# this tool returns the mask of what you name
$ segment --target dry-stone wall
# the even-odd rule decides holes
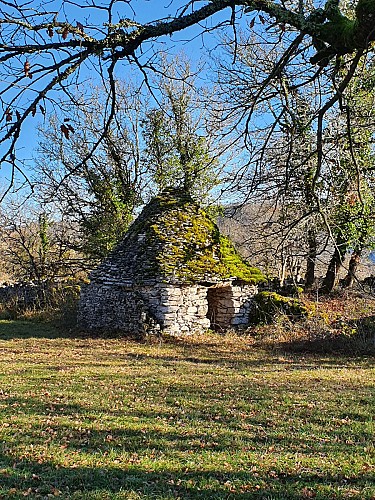
[[[206,317],[208,312],[207,295],[207,288],[199,285],[170,286],[159,285],[156,289],[159,296],[159,303],[152,312],[160,322],[164,331],[171,334],[188,334],[210,328],[210,320]]]
[[[81,297],[78,312],[78,323],[81,328],[85,330],[97,331],[122,331],[129,334],[141,334],[146,332],[146,310],[142,296],[138,291],[119,285],[104,283],[90,283],[90,285],[84,285],[81,290]]]
[[[187,335],[209,329],[224,329],[248,324],[252,303],[252,298],[257,292],[257,287],[252,285],[233,285],[228,281],[224,286],[220,285],[209,287],[201,285],[179,285],[155,284],[151,286],[130,288],[119,284],[107,283],[92,283],[82,289],[79,311],[79,324],[83,329],[94,330],[121,331],[125,334],[153,334],[162,332],[174,335]]]
[[[79,324],[83,329],[94,330],[121,331],[126,334],[139,334],[156,333],[162,330],[166,333],[175,334],[187,334],[208,329],[211,321],[206,317],[208,311],[207,298],[207,288],[202,286],[183,286],[179,287],[161,284],[155,284],[154,286],[129,288],[124,286],[104,283],[92,283],[82,288],[78,317]]]
[[[52,292],[50,283],[33,284],[35,283],[20,282],[20,283],[0,285],[0,303],[6,305],[17,308],[20,311],[28,309],[39,309],[47,305],[52,300]]]

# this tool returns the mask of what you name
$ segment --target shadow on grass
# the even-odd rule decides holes
[[[0,320],[0,340],[26,339],[33,338],[46,338],[50,339],[65,338],[83,338],[83,336],[73,330],[67,330],[60,328],[51,322],[38,322],[22,320]]]
[[[213,406],[188,408],[170,405],[167,409],[157,408],[151,410],[138,401],[135,407],[125,403],[120,408],[106,407],[98,405],[85,406],[78,403],[43,401],[37,396],[24,398],[2,395],[6,405],[1,411],[1,421],[10,422],[19,415],[27,415],[31,423],[24,435],[13,434],[19,441],[18,448],[24,441],[38,446],[46,440],[58,450],[62,444],[67,454],[85,453],[92,454],[100,452],[103,456],[111,452],[148,454],[151,450],[176,457],[181,453],[216,453],[235,454],[242,449],[266,453],[270,446],[276,450],[288,449],[294,453],[301,453],[306,456],[320,454],[327,456],[359,454],[367,443],[372,443],[373,433],[368,429],[372,405],[371,397],[364,398],[359,402],[363,411],[349,412],[347,408],[339,408],[324,414],[326,421],[337,423],[323,430],[322,415],[318,407],[313,409],[303,408],[294,412],[293,432],[288,424],[275,426],[275,422],[270,420],[264,402],[268,399],[265,394],[251,402],[246,416]],[[92,422],[100,421],[100,414],[105,414],[105,422],[112,421],[100,429],[92,428]],[[233,406],[234,400],[227,400],[228,407]],[[179,392],[179,396],[185,399],[188,394]],[[350,427],[356,422],[356,432]],[[323,435],[315,431],[321,427]],[[9,435],[13,435],[11,425]],[[6,438],[2,444],[6,447]]]
[[[347,358],[358,358],[364,356],[375,356],[375,346],[372,339],[354,338],[342,334],[336,336],[333,338],[327,338],[311,340],[302,340],[287,342],[281,342],[272,346],[272,350],[276,349],[281,350],[287,353],[301,354],[303,353],[315,355],[327,355],[340,357],[344,356]]]
[[[68,331],[57,327],[52,323],[36,323],[31,321],[11,320],[0,320],[0,341],[30,339],[63,339],[92,340],[93,344],[81,344],[79,348],[95,349],[95,340],[101,341],[106,340],[113,341],[118,340],[123,348],[122,352],[107,350],[102,352],[100,360],[104,362],[115,358],[117,362],[133,360],[140,363],[151,362],[159,363],[163,366],[173,366],[177,363],[190,363],[196,365],[221,366],[238,370],[251,368],[258,370],[274,372],[288,370],[310,370],[350,366],[360,354],[349,349],[338,349],[329,341],[278,343],[271,346],[263,345],[256,347],[250,345],[239,351],[238,346],[243,347],[242,340],[239,336],[237,345],[225,346],[217,337],[205,336],[206,344],[200,340],[175,338],[170,338],[160,344],[159,353],[143,352],[127,352],[127,347],[142,346],[143,342],[130,337],[107,338],[102,336],[89,336],[74,330]],[[364,362],[371,367],[375,362],[370,356],[367,360],[361,359],[361,366]],[[320,356],[327,354],[333,354],[330,358]],[[262,355],[262,350],[268,351],[266,355]],[[287,356],[280,356],[280,350]],[[363,352],[362,354],[371,354],[371,352]],[[151,341],[150,348],[155,344]],[[172,348],[174,354],[169,354]],[[94,364],[100,365],[98,360]],[[340,358],[334,355],[339,354]]]
[[[252,359],[241,357],[234,360],[229,355],[226,357],[219,356],[210,358],[204,356],[204,352],[201,357],[188,355],[185,351],[185,356],[177,356],[141,354],[129,353],[123,356],[141,361],[159,361],[164,365],[179,363],[183,362],[198,365],[222,365],[226,367],[239,370],[253,367],[256,370],[260,370],[264,373],[270,372],[275,373],[279,371],[311,371],[319,369],[335,369],[339,368],[352,367],[356,360],[360,361],[362,367],[371,367],[375,365],[375,359],[371,357],[364,359],[362,355],[358,353],[342,351],[339,352],[333,351],[327,353],[332,355],[331,359],[326,357],[327,352],[324,349],[316,351],[302,348],[306,344],[302,342],[299,350],[299,343],[283,343],[273,344],[272,347],[262,346],[262,349],[268,350],[272,353],[279,351],[286,355],[290,354],[291,356],[285,359],[277,355],[263,359],[259,357]],[[211,351],[210,355],[214,356],[216,354]],[[253,352],[257,350],[255,346]],[[372,354],[370,352],[362,354]]]
[[[6,499],[27,498],[42,498],[51,497],[84,499],[89,498],[112,498],[117,493],[122,494],[121,498],[127,498],[126,494],[137,494],[136,498],[141,498],[192,499],[225,499],[230,500],[251,499],[294,500],[313,497],[317,499],[338,498],[334,490],[340,490],[345,494],[345,490],[351,491],[350,498],[364,499],[371,498],[371,491],[366,496],[365,488],[370,488],[373,480],[372,476],[366,472],[355,478],[349,478],[342,475],[322,474],[306,472],[298,473],[274,473],[270,475],[265,472],[254,473],[247,471],[230,472],[214,469],[210,471],[190,470],[180,471],[155,471],[128,463],[119,463],[115,466],[106,467],[82,466],[60,467],[51,461],[46,460],[41,463],[23,458],[19,458],[2,454],[0,458],[0,493]]]
[[[337,321],[332,324],[332,330],[324,331],[314,335],[309,339],[301,339],[284,342],[276,342],[270,347],[273,349],[282,349],[283,351],[296,354],[301,353],[307,353],[319,355],[325,354],[349,357],[372,356],[375,354],[375,316],[373,315],[348,321]]]

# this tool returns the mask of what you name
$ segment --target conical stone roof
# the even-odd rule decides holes
[[[232,278],[254,284],[264,280],[262,273],[244,261],[227,238],[221,235],[217,226],[203,209],[184,192],[177,189],[169,189],[152,199],[132,225],[121,243],[115,248],[98,268],[90,274],[91,281],[108,282],[131,286],[161,282],[173,284],[196,283],[215,283]]]

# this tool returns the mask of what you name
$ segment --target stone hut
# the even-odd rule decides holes
[[[144,209],[132,225],[123,240],[91,274],[89,283],[82,288],[78,314],[78,326],[85,330],[92,331],[107,330],[139,335],[161,331],[171,334],[187,334],[210,328],[220,330],[248,323],[252,299],[257,290],[257,284],[264,279],[260,271],[243,260],[228,239],[221,235],[217,226],[202,208],[181,190],[169,189],[153,199]]]

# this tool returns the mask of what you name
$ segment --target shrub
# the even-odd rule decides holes
[[[76,322],[76,313],[80,291],[80,284],[73,280],[68,280],[57,284],[45,283],[39,286],[32,285],[16,286],[11,290],[9,295],[3,298],[0,304],[0,319],[22,319],[38,321],[57,321],[65,326],[70,327],[74,326]]]
[[[254,297],[255,307],[253,318],[255,323],[265,322],[266,323],[272,322],[275,318],[281,314],[285,315],[291,319],[299,319],[303,317],[307,317],[309,315],[309,311],[305,304],[300,300],[296,298],[282,296],[275,292],[264,291],[259,293]]]

